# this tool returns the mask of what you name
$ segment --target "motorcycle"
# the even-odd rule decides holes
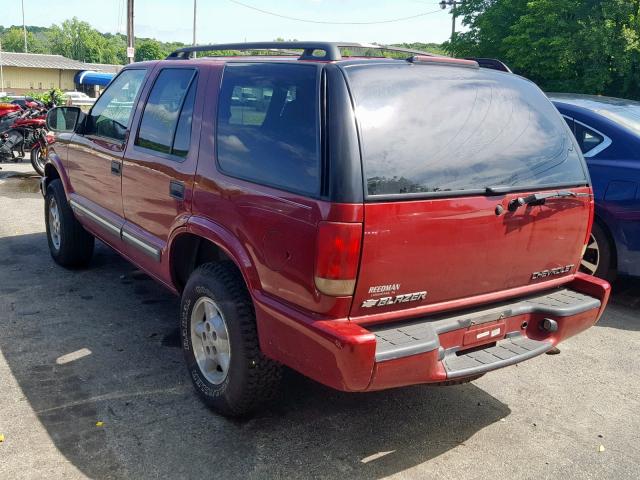
[[[15,156],[14,152],[18,152],[19,156],[25,157],[25,150],[30,151],[30,159],[33,167],[40,176],[44,175],[44,166],[47,156],[47,149],[49,142],[47,137],[46,124],[46,110],[39,107],[34,107],[23,111],[18,118],[14,118],[12,124],[6,129],[0,132],[0,160],[15,160]]]
[[[22,112],[22,108],[18,105],[13,104],[9,103],[0,103],[0,132],[1,132],[7,129],[20,117]]]

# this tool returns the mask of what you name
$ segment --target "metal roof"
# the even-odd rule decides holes
[[[58,55],[21,53],[9,52],[2,52],[0,55],[0,63],[5,67],[37,68],[50,69],[73,70],[78,70],[95,69],[95,66],[88,66],[84,63]]]
[[[104,73],[110,73],[115,74],[119,72],[125,65],[109,64],[89,63],[85,63],[84,66],[86,70],[89,70]]]

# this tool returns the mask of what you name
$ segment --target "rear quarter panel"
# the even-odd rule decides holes
[[[317,225],[321,220],[350,221],[355,222],[362,221],[363,204],[340,204],[330,203],[231,177],[220,172],[216,162],[215,118],[217,107],[217,98],[222,72],[222,64],[213,68],[204,110],[200,152],[194,186],[192,209],[193,213],[192,222],[211,223],[228,232],[230,237],[239,240],[222,246],[233,255],[238,265],[245,270],[245,276],[254,295],[264,294],[301,309],[318,318],[329,317],[347,317],[351,303],[351,297],[332,297],[322,294],[315,288],[314,279]],[[218,241],[223,240],[224,235],[218,235]],[[242,262],[244,257],[249,264]]]

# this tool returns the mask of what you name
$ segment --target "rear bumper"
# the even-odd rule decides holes
[[[421,383],[437,383],[469,378],[532,358],[545,352],[565,339],[584,331],[598,321],[608,301],[610,290],[608,282],[578,273],[573,281],[559,288],[467,311],[372,326],[368,329],[348,320],[315,320],[303,316],[296,310],[283,308],[279,303],[266,298],[257,298],[256,309],[261,347],[266,355],[326,385],[345,391],[362,391],[383,389]],[[548,328],[542,327],[546,319]]]

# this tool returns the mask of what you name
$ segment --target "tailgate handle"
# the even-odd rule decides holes
[[[178,200],[184,200],[184,194],[185,190],[184,183],[179,181],[174,180],[170,180],[170,196]]]
[[[120,176],[121,174],[122,164],[118,161],[115,160],[111,162],[111,173],[114,175]]]

